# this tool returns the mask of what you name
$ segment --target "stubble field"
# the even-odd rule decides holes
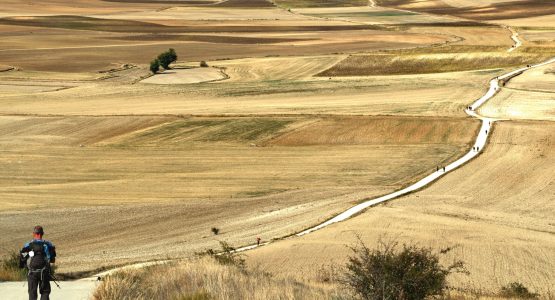
[[[89,272],[102,268],[155,259],[190,257],[225,240],[237,246],[288,236],[324,220],[365,199],[396,191],[459,157],[470,148],[480,123],[464,114],[464,107],[484,94],[490,79],[514,68],[544,60],[555,53],[552,5],[544,1],[486,1],[479,6],[469,0],[375,0],[376,8],[366,1],[276,1],[277,6],[263,0],[195,1],[51,1],[48,6],[33,0],[25,2],[8,0],[0,11],[0,255],[29,239],[29,228],[40,222],[58,247],[60,273]],[[258,265],[277,276],[286,275],[309,281],[321,280],[321,266],[342,265],[357,233],[371,247],[382,234],[436,248],[456,245],[453,255],[466,261],[471,275],[453,277],[450,282],[458,289],[491,293],[511,281],[519,281],[547,296],[553,277],[553,174],[553,64],[527,72],[511,81],[478,113],[504,120],[495,125],[491,141],[480,157],[425,189],[360,214],[354,218],[306,236],[278,241],[248,253],[248,265]],[[151,77],[147,65],[159,52],[175,47],[179,57],[174,69]],[[524,46],[510,53],[512,34],[507,25],[520,34]],[[211,68],[198,69],[199,61],[206,61]],[[222,229],[217,237],[209,231],[213,226]]]

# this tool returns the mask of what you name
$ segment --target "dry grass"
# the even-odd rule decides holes
[[[269,141],[268,145],[294,146],[305,145],[356,145],[373,144],[377,145],[396,144],[446,144],[470,145],[472,141],[468,139],[468,127],[461,126],[460,119],[439,119],[400,117],[393,119],[386,117],[363,118],[333,117],[304,126],[297,130],[283,134]],[[333,136],[325,133],[326,132],[334,132]]]
[[[206,258],[171,264],[153,266],[138,270],[124,271],[107,277],[96,290],[93,296],[93,300],[110,300],[185,299],[236,299],[255,300],[278,299],[336,299],[337,291],[332,289],[312,286],[290,279],[277,279],[260,270],[243,271],[233,266],[220,265],[210,258]]]
[[[26,270],[19,268],[19,254],[17,251],[13,251],[0,257],[0,282],[5,281],[20,281],[26,278]]]
[[[268,0],[226,0],[215,5],[215,6],[220,7],[232,7],[237,8],[235,7],[249,8],[268,7],[272,7],[274,6],[272,1]]]
[[[397,56],[391,55],[354,55],[349,57],[327,70],[317,75],[320,76],[350,76],[385,75],[420,74],[450,72],[499,68],[511,67],[540,62],[548,58],[548,55],[536,54],[526,54],[514,55],[494,53],[462,53],[458,54],[430,54]]]
[[[336,7],[357,6],[368,6],[368,0],[275,0],[276,4],[283,7],[288,8],[313,7]]]
[[[528,17],[549,15],[554,13],[555,9],[550,0],[538,0],[498,1],[489,1],[484,4],[484,1],[474,2],[470,5],[454,6],[450,6],[448,2],[440,0],[429,0],[425,1],[413,0],[377,0],[378,5],[382,6],[399,8],[429,13],[438,14],[451,15],[468,19],[478,20],[482,21],[487,20],[500,20],[524,18]]]
[[[456,275],[451,278],[450,285],[462,291],[493,295],[510,282],[518,281],[545,298],[553,297],[553,279],[555,275],[555,229],[552,218],[555,208],[555,204],[552,200],[555,188],[554,155],[555,124],[551,122],[503,122],[495,126],[491,141],[482,155],[472,162],[435,183],[427,189],[370,209],[357,217],[299,238],[293,238],[249,252],[248,263],[261,266],[278,275],[315,278],[320,264],[342,265],[350,251],[344,245],[352,245],[356,240],[355,234],[360,235],[364,242],[371,246],[382,235],[386,234],[401,240],[439,249],[457,245],[445,262],[449,263],[454,258],[464,260],[471,275]]]
[[[60,272],[83,271],[129,262],[152,259],[157,257],[189,255],[217,243],[209,228],[216,227],[221,229],[220,235],[236,245],[251,244],[258,235],[266,240],[296,232],[353,204],[361,199],[386,193],[405,185],[447,161],[452,160],[468,149],[467,143],[472,139],[477,123],[467,118],[455,120],[438,119],[430,129],[423,118],[390,118],[391,124],[409,124],[401,126],[388,125],[388,118],[354,117],[337,120],[334,126],[343,130],[329,131],[329,122],[316,117],[254,117],[202,118],[138,117],[0,117],[0,143],[2,150],[0,176],[0,226],[5,229],[0,237],[0,244],[17,247],[26,236],[25,225],[32,219],[48,228],[63,260],[59,260]],[[307,129],[329,137],[314,141],[309,145],[296,144],[259,146],[286,133],[304,135],[303,127],[313,123]],[[361,137],[382,126],[392,129],[381,141],[377,138],[352,140],[352,134]],[[409,139],[403,131],[409,128],[422,139]],[[470,128],[463,136],[456,128]]]

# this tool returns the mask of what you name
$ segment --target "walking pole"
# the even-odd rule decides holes
[[[55,276],[54,274],[50,274],[50,276],[52,279],[52,280],[59,289],[61,289],[60,285],[58,284],[58,280]]]

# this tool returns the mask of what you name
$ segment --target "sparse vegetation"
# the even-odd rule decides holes
[[[313,7],[338,7],[359,6],[364,6],[368,5],[368,0],[275,0],[275,3],[279,6],[290,8]]]
[[[207,63],[205,62],[207,61],[201,61],[200,63],[200,67],[209,67]]]
[[[26,270],[19,267],[19,253],[16,251],[11,251],[5,256],[0,259],[0,281],[18,281],[26,279]]]
[[[503,53],[456,53],[409,55],[354,55],[347,58],[330,68],[317,75],[326,77],[331,76],[356,76],[379,75],[422,74],[489,69],[510,67],[536,63],[546,59],[550,56],[543,54],[526,54],[510,55]]]
[[[216,227],[212,227],[211,230],[211,231],[214,235],[218,235],[220,230],[220,229]]]
[[[353,255],[349,258],[345,275],[344,284],[362,299],[372,300],[391,299],[421,300],[431,297],[443,295],[447,287],[447,276],[454,272],[465,272],[462,261],[457,261],[447,267],[442,266],[439,261],[439,256],[429,248],[423,248],[413,245],[403,245],[402,249],[398,250],[398,243],[393,241],[386,242],[380,241],[376,249],[371,249],[359,240],[359,245],[352,247]],[[445,253],[450,250],[443,250],[439,253]]]
[[[244,255],[240,253],[236,252],[236,249],[224,241],[220,241],[221,250],[219,252],[212,249],[208,249],[204,254],[216,259],[214,260],[223,265],[227,265],[234,266],[242,270],[246,269],[245,268],[245,262]]]
[[[177,264],[159,265],[137,270],[123,271],[105,278],[93,294],[93,300],[120,300],[131,299],[135,300],[158,299],[257,299],[339,299],[334,290],[311,286],[288,278],[282,279],[274,278],[270,275],[260,270],[253,270],[246,272],[230,265],[223,265],[216,262],[211,258],[206,257],[197,260],[193,260]]]
[[[527,287],[525,287],[522,283],[518,282],[513,282],[501,288],[500,296],[508,298],[527,299],[538,298],[539,295],[535,293],[530,292]]]

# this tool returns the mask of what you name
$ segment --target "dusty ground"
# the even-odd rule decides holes
[[[159,84],[187,84],[207,82],[215,81],[225,79],[226,75],[219,69],[215,68],[199,68],[177,69],[175,68],[171,70],[166,70],[155,75],[147,78],[141,81],[142,83]]]
[[[295,232],[326,216],[345,208],[360,199],[389,192],[411,182],[413,178],[453,159],[468,149],[474,130],[468,131],[462,128],[477,128],[477,123],[467,119],[437,119],[433,124],[422,118],[296,118],[182,119],[158,117],[2,117],[0,127],[2,139],[1,222],[0,226],[12,234],[1,236],[3,246],[15,247],[27,238],[28,223],[39,222],[47,228],[60,250],[60,271],[88,270],[129,261],[189,254],[217,244],[216,240],[223,239],[238,244],[250,243],[259,235],[265,240]],[[218,237],[211,236],[210,229],[215,225],[223,231]],[[316,134],[324,139],[309,141],[301,137]],[[377,134],[386,127],[389,134]],[[373,139],[367,132],[375,132]]]
[[[450,15],[463,18],[481,21],[493,21],[534,17],[551,15],[555,12],[555,8],[549,0],[521,0],[517,1],[513,0],[501,1],[471,1],[419,0],[377,0],[379,5],[388,7],[442,15]]]
[[[1,114],[121,115],[138,114],[195,114],[210,115],[233,114],[357,114],[388,115],[466,116],[462,110],[467,104],[482,94],[485,82],[503,71],[495,70],[419,75],[342,78],[312,77],[320,71],[330,67],[342,57],[298,58],[272,58],[208,62],[210,66],[227,68],[223,71],[231,77],[227,80],[199,85],[160,87],[148,84],[124,85],[111,80],[124,80],[128,72],[134,72],[138,69],[112,73],[113,78],[97,82],[82,81],[78,87],[50,93],[32,94],[24,92],[14,95],[15,91],[1,98],[4,104],[0,109]],[[6,78],[5,83],[26,81],[27,72],[15,72],[11,76],[21,76],[22,80],[14,77]],[[60,84],[55,74],[51,74],[53,83]],[[407,98],[406,94],[412,94],[413,98]]]
[[[551,121],[555,121],[555,84],[555,70],[552,64],[545,66],[526,73],[510,82],[500,95],[481,108],[481,112],[486,115],[499,118],[510,119],[545,120]]]
[[[370,8],[368,1],[277,1],[282,7],[297,6],[290,11],[261,1],[230,0],[222,4],[190,2],[184,5],[167,0],[149,4],[139,0],[112,1],[56,0],[44,6],[38,1],[5,0],[0,13],[0,244],[13,249],[29,238],[29,227],[38,222],[46,227],[48,237],[58,244],[60,272],[75,272],[158,258],[187,256],[215,245],[220,239],[239,246],[291,234],[323,220],[365,198],[385,194],[408,184],[467,150],[478,125],[462,110],[485,92],[487,81],[515,66],[554,52],[552,7],[541,1],[486,1],[479,7],[471,0],[420,1],[390,0],[376,1],[388,8]],[[493,290],[509,281],[520,281],[542,292],[550,282],[554,249],[551,199],[553,195],[553,67],[547,67],[524,74],[510,83],[479,112],[488,116],[512,119],[496,126],[491,146],[481,157],[423,191],[373,209],[353,219],[305,237],[278,242],[251,253],[250,260],[278,274],[296,270],[295,276],[313,278],[322,264],[343,261],[347,252],[343,245],[355,241],[351,233],[358,232],[370,245],[383,233],[433,246],[460,244],[455,253],[468,262],[472,276],[452,279],[457,286]],[[396,76],[392,67],[341,76],[315,76],[359,56],[415,63],[410,73]],[[148,77],[147,65],[157,54],[171,47],[180,55],[174,73]],[[507,55],[512,42],[509,30],[492,22],[514,26],[524,39],[524,48]],[[423,63],[453,67],[428,70],[414,66]],[[178,68],[198,66],[203,59],[213,68],[185,70]],[[216,70],[230,77],[213,83]],[[213,236],[210,227],[221,228],[220,236]]]
[[[455,256],[465,261],[471,276],[455,276],[451,282],[458,288],[481,289],[488,292],[495,292],[501,286],[513,281],[519,281],[536,290],[545,293],[549,291],[554,274],[555,232],[552,216],[554,209],[552,198],[555,191],[553,164],[553,147],[555,128],[552,123],[524,122],[501,122],[495,129],[492,141],[483,155],[473,162],[436,183],[432,187],[382,206],[372,208],[351,220],[336,224],[309,235],[282,241],[249,253],[249,263],[258,264],[274,273],[316,278],[322,266],[344,263],[350,250],[346,246],[355,244],[357,233],[368,245],[373,246],[381,235],[436,248],[457,246],[447,261]]]

